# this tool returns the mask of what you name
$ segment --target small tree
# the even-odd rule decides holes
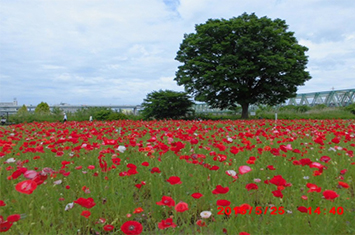
[[[28,114],[28,110],[26,106],[27,105],[23,105],[17,112],[18,115],[23,116]]]
[[[35,114],[39,114],[41,115],[46,114],[50,114],[50,109],[48,104],[44,102],[42,102],[36,106],[35,110]]]
[[[177,119],[185,116],[188,112],[192,111],[192,107],[193,103],[188,95],[184,92],[177,92],[169,90],[154,91],[146,96],[147,97],[142,104],[143,109],[142,114],[144,118],[169,119]]]

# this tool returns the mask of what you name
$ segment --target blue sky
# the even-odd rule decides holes
[[[17,97],[19,104],[36,105],[43,101],[53,105],[61,103],[95,105],[107,105],[111,104],[132,105],[141,104],[146,95],[154,90],[167,89],[182,91],[184,87],[179,87],[173,79],[179,63],[174,58],[185,33],[193,33],[195,25],[203,23],[209,19],[223,18],[227,19],[238,16],[245,12],[250,13],[254,12],[259,17],[266,16],[273,19],[279,18],[285,20],[301,45],[307,46],[309,59],[308,69],[312,77],[297,93],[301,93],[339,89],[355,88],[355,22],[355,0],[248,0],[104,0],[53,0],[49,1],[37,0],[0,0],[0,102],[8,102]]]

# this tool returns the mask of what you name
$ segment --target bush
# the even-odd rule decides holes
[[[193,103],[188,95],[184,92],[177,92],[169,90],[161,91],[155,91],[147,95],[147,97],[142,104],[143,109],[141,113],[145,119],[153,118],[158,119],[177,119],[186,117],[188,113],[193,114],[194,110],[192,108]]]
[[[352,113],[353,114],[355,114],[355,103],[353,104],[351,104],[346,107],[345,106],[345,110],[346,110]]]

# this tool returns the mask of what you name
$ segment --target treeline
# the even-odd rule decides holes
[[[51,111],[49,107],[45,102],[41,102],[36,108],[34,112],[28,112],[28,111],[25,105],[20,108],[17,113],[9,116],[8,123],[15,123],[13,124],[28,122],[26,123],[35,122],[59,122],[63,121],[64,115],[64,111],[58,107],[54,107]],[[89,121],[91,116],[93,120],[105,121],[106,120],[116,120],[131,119],[136,120],[141,117],[134,115],[130,113],[126,113],[115,111],[111,109],[103,107],[86,107],[77,110],[76,112],[66,112],[67,120],[70,121]]]

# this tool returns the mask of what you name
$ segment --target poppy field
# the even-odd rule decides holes
[[[122,120],[120,121],[95,122],[31,123],[0,127],[0,233],[9,234],[245,234],[355,234],[355,123],[351,120],[277,120],[197,121],[138,121]]]

